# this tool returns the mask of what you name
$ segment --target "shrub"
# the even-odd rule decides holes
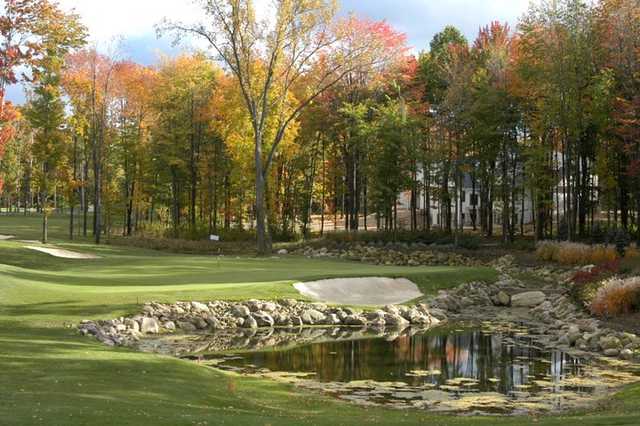
[[[640,305],[640,277],[635,277],[626,279],[614,278],[604,282],[597,292],[591,303],[590,308],[592,314],[603,317],[612,317],[627,314],[636,311]]]
[[[629,247],[626,251],[625,258],[630,259],[636,259],[640,258],[640,250],[637,248],[639,247]]]
[[[424,231],[418,231],[398,230],[396,231],[365,231],[353,232],[343,231],[326,233],[323,238],[324,242],[335,243],[355,243],[376,244],[399,243],[416,243],[446,245],[453,245],[455,240],[455,236],[440,230]],[[459,236],[458,247],[472,250],[477,249],[481,246],[482,238],[476,235],[463,234]]]
[[[543,242],[538,244],[536,251],[536,255],[539,260],[556,262],[565,265],[577,265],[600,264],[614,261],[618,258],[615,248],[603,245],[594,245],[592,246],[584,244],[567,242]]]
[[[621,266],[620,260],[616,259],[615,261],[605,263],[592,268],[588,270],[582,270],[575,273],[571,280],[573,284],[571,287],[570,293],[575,300],[582,304],[586,301],[592,300],[595,293],[598,289],[598,283],[605,279],[613,276],[620,272]]]
[[[255,249],[255,243],[238,241],[236,242],[213,242],[206,240],[197,241],[171,238],[147,237],[139,237],[110,237],[109,244],[172,252],[177,253],[204,254],[208,255],[231,254],[246,254],[253,253]]]
[[[594,267],[587,271],[579,271],[574,274],[571,281],[577,285],[581,285],[598,281],[602,280],[603,277],[607,275],[612,275],[618,273],[620,269],[620,260],[616,258],[616,260],[604,263]]]

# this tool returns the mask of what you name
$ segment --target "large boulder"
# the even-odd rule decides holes
[[[192,323],[187,321],[177,321],[177,327],[186,332],[191,332],[196,330],[196,326]]]
[[[499,291],[492,299],[494,305],[499,306],[509,306],[511,299],[509,295],[505,292],[503,291]]]
[[[367,321],[365,318],[358,315],[348,315],[343,321],[345,325],[352,326],[362,326],[367,325]]]
[[[205,318],[205,320],[210,328],[215,330],[224,328],[220,321],[214,316],[210,315]]]
[[[533,307],[537,306],[541,304],[546,300],[546,296],[543,292],[539,291],[532,291],[516,294],[511,297],[511,305],[514,307]]]
[[[574,345],[578,340],[578,339],[582,338],[582,334],[579,327],[576,325],[570,325],[568,330],[567,332],[567,336],[571,345]]]
[[[249,308],[247,306],[241,305],[234,305],[231,311],[234,317],[239,318],[244,318],[248,316],[249,316],[250,312]]]
[[[257,323],[259,327],[273,327],[274,323],[274,319],[268,314],[267,313],[262,311],[260,311],[253,313],[252,316],[255,320]]]
[[[205,330],[209,328],[209,326],[207,322],[202,318],[198,317],[192,320],[195,327],[199,330]]]
[[[398,314],[389,313],[385,315],[384,319],[387,326],[390,326],[395,328],[402,329],[406,328],[410,325],[408,321],[400,315]]]
[[[210,311],[208,306],[204,304],[199,302],[194,301],[192,302],[191,303],[192,308],[195,312],[202,313],[209,313]]]
[[[140,331],[144,334],[155,334],[159,333],[160,329],[158,321],[154,318],[146,317],[141,320],[140,329]]]
[[[128,329],[133,330],[136,332],[139,332],[140,330],[140,324],[138,323],[139,322],[132,319],[128,318],[123,322]]]
[[[251,316],[247,316],[244,320],[242,327],[244,328],[251,329],[256,329],[258,328],[258,324],[256,320]]]
[[[266,302],[262,304],[262,311],[266,312],[267,313],[273,314],[273,313],[278,311],[279,310],[279,306],[276,303],[272,302]]]
[[[307,309],[301,316],[301,318],[304,323],[310,325],[318,324],[325,321],[326,317],[324,314],[314,309]]]
[[[599,340],[599,345],[603,351],[605,351],[609,349],[618,349],[618,350],[622,347],[621,340],[614,336],[602,336]]]

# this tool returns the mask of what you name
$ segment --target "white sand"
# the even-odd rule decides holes
[[[26,246],[25,248],[45,253],[55,257],[61,258],[72,259],[96,259],[99,257],[93,254],[81,253],[63,249],[35,246]]]
[[[303,295],[312,299],[328,303],[355,305],[383,305],[404,303],[423,296],[415,283],[403,278],[394,279],[390,278],[371,277],[369,278],[356,278],[334,279],[303,283],[297,283],[293,286]]]
[[[11,235],[0,235],[0,241],[10,240],[11,239],[15,238],[15,236]]]

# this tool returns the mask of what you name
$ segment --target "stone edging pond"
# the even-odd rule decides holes
[[[165,304],[153,302],[144,305],[142,314],[131,317],[108,320],[84,320],[78,327],[82,334],[95,336],[99,341],[111,346],[130,346],[146,335],[173,333],[178,330],[185,333],[220,330],[270,328],[274,327],[291,328],[322,326],[382,327],[403,329],[411,325],[428,327],[436,325],[447,316],[440,310],[430,310],[424,303],[410,307],[399,305],[391,305],[375,310],[365,310],[346,307],[333,307],[320,303],[308,303],[291,299],[276,301],[251,300],[243,302],[212,301],[207,303],[197,302],[178,302],[174,304]]]

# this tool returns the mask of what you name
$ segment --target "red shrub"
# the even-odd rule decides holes
[[[572,278],[572,282],[578,285],[583,285],[591,283],[598,281],[602,279],[606,276],[615,274],[619,272],[620,266],[620,259],[609,261],[601,264],[595,267],[588,271],[580,271],[576,272]]]

